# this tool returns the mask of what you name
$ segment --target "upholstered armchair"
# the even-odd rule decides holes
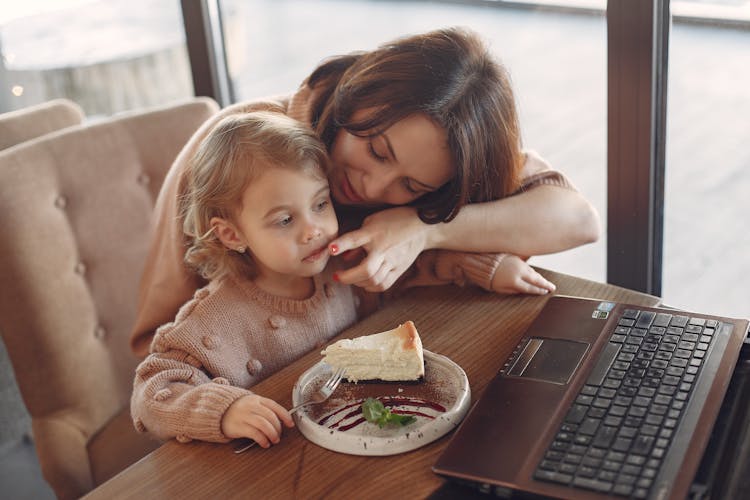
[[[67,99],[56,99],[44,103],[19,110],[0,114],[0,151],[7,148],[61,129],[80,124],[84,118],[83,110],[75,103]]]
[[[136,433],[129,418],[129,402],[136,360],[127,343],[136,308],[137,288],[148,245],[151,213],[160,185],[172,161],[193,132],[219,108],[211,99],[198,98],[160,108],[122,114],[102,121],[69,127],[0,151],[0,328],[25,405],[31,416],[34,439],[43,474],[59,498],[77,498],[158,446],[157,442]]]

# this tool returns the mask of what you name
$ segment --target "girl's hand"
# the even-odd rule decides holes
[[[365,219],[361,228],[343,235],[329,244],[329,250],[333,256],[357,249],[365,250],[366,256],[358,265],[344,271],[337,272],[336,277],[341,283],[356,285],[372,292],[378,292],[386,290],[410,267],[417,257],[426,247],[429,226],[420,220],[415,209],[411,207],[396,207],[383,210],[369,216]]]
[[[266,448],[279,442],[282,429],[282,421],[285,426],[290,428],[294,426],[292,418],[288,411],[273,400],[253,394],[242,397],[233,402],[222,417],[221,424],[221,431],[227,438],[249,438],[257,442],[261,447]]]
[[[492,279],[492,291],[505,294],[516,294],[521,293],[543,295],[549,293],[554,292],[556,288],[554,284],[550,282],[535,270],[525,261],[520,257],[513,255],[506,255],[499,264]]]

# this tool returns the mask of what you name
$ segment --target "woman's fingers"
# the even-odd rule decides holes
[[[519,293],[525,293],[541,295],[554,292],[556,290],[556,286],[541,275],[532,268],[529,267],[529,272],[523,275],[517,284]]]
[[[363,229],[359,229],[347,233],[338,237],[328,245],[329,251],[331,255],[339,255],[350,250],[360,248],[371,242],[371,236],[369,232]]]
[[[349,269],[337,271],[335,276],[338,281],[344,284],[353,284],[359,286],[368,286],[370,281],[381,269],[384,264],[384,261],[381,255],[373,253],[368,255],[357,265]]]
[[[532,286],[536,287],[544,291],[541,293],[553,292],[556,290],[556,286],[535,270],[532,269],[531,275],[527,277],[526,281]]]
[[[387,289],[392,283],[389,278],[393,273],[393,268],[384,260],[382,260],[378,269],[370,276],[366,279],[353,284],[371,292],[379,292]]]

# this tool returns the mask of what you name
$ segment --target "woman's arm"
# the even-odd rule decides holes
[[[521,193],[498,201],[468,205],[462,208],[457,216],[451,222],[426,226],[425,248],[437,248],[477,252],[505,252],[520,255],[541,255],[565,250],[596,241],[600,232],[599,218],[593,206],[577,191],[554,185],[540,185]]]
[[[551,170],[547,164],[534,153],[529,152],[524,170],[526,182],[521,193],[496,201],[463,206],[457,217],[448,223],[429,225],[420,222],[415,209],[408,207],[398,207],[381,211],[367,218],[360,229],[344,234],[331,244],[331,252],[337,254],[360,247],[368,256],[358,265],[337,275],[341,282],[373,290],[384,290],[390,287],[412,264],[421,252],[428,249],[456,250],[466,252],[508,253],[518,255],[536,255],[557,252],[595,241],[599,236],[599,218],[591,204],[560,174]],[[491,280],[494,269],[475,268],[469,275],[487,274],[482,281]],[[467,266],[475,267],[474,259],[467,258]]]

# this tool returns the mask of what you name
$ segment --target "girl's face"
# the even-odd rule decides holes
[[[284,279],[291,277],[310,277],[321,272],[325,268],[329,257],[326,245],[337,236],[338,224],[331,201],[327,179],[313,176],[312,173],[272,166],[250,183],[242,196],[242,209],[235,222],[238,232],[258,268],[260,278]]]
[[[398,121],[380,134],[372,137],[359,137],[343,129],[338,131],[333,143],[331,153],[331,171],[329,177],[333,199],[342,204],[373,207],[387,205],[404,205],[427,193],[437,190],[454,176],[454,168],[448,145],[445,130],[431,121],[425,114],[415,114]],[[365,109],[354,114],[354,120],[364,117]]]

